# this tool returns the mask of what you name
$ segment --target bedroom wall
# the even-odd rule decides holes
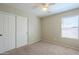
[[[79,9],[76,9],[69,11],[57,14],[53,15],[47,17],[41,18],[42,32],[42,37],[43,41],[45,41],[53,43],[63,45],[61,46],[72,47],[72,48],[77,47],[74,49],[78,49],[79,51],[79,40],[75,39],[71,39],[61,38],[61,18],[64,16],[68,16],[79,15]]]
[[[0,11],[6,12],[17,15],[22,16],[23,16],[27,17],[28,21],[28,40],[29,38],[28,43],[31,44],[35,42],[37,42],[41,40],[41,35],[40,32],[41,34],[41,30],[40,27],[41,29],[40,23],[40,19],[31,12],[29,12],[26,10],[28,12],[24,12],[18,9],[14,8],[10,6],[7,6],[3,4],[0,4]]]

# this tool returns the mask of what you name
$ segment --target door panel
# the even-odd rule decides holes
[[[17,47],[21,47],[22,46],[27,45],[27,18],[23,17],[17,16]]]
[[[0,34],[2,34],[2,36],[0,36],[0,53],[2,53],[11,49],[15,48],[15,16],[10,15],[0,14]]]
[[[3,36],[0,36],[0,53],[4,52],[4,42],[3,31],[3,24],[4,22],[3,21],[4,15],[0,14],[0,34]]]
[[[15,48],[15,16],[9,15],[5,15],[4,18],[4,41],[5,47],[5,51]]]

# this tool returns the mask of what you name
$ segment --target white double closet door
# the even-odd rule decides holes
[[[13,15],[4,14],[0,14],[0,53],[2,53],[15,48],[20,47],[24,45],[27,45],[27,19],[24,17],[16,16],[16,17]]]

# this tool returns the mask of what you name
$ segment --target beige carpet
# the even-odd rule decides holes
[[[79,51],[78,51],[68,48],[57,45],[55,45],[45,42],[39,42],[35,43],[29,46],[25,46],[17,49],[15,49],[11,51],[4,53],[2,54],[11,55],[78,55],[79,53]]]

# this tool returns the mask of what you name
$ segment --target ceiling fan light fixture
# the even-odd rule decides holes
[[[48,9],[49,4],[45,4],[45,3],[41,5],[41,7],[43,11],[47,11]]]

